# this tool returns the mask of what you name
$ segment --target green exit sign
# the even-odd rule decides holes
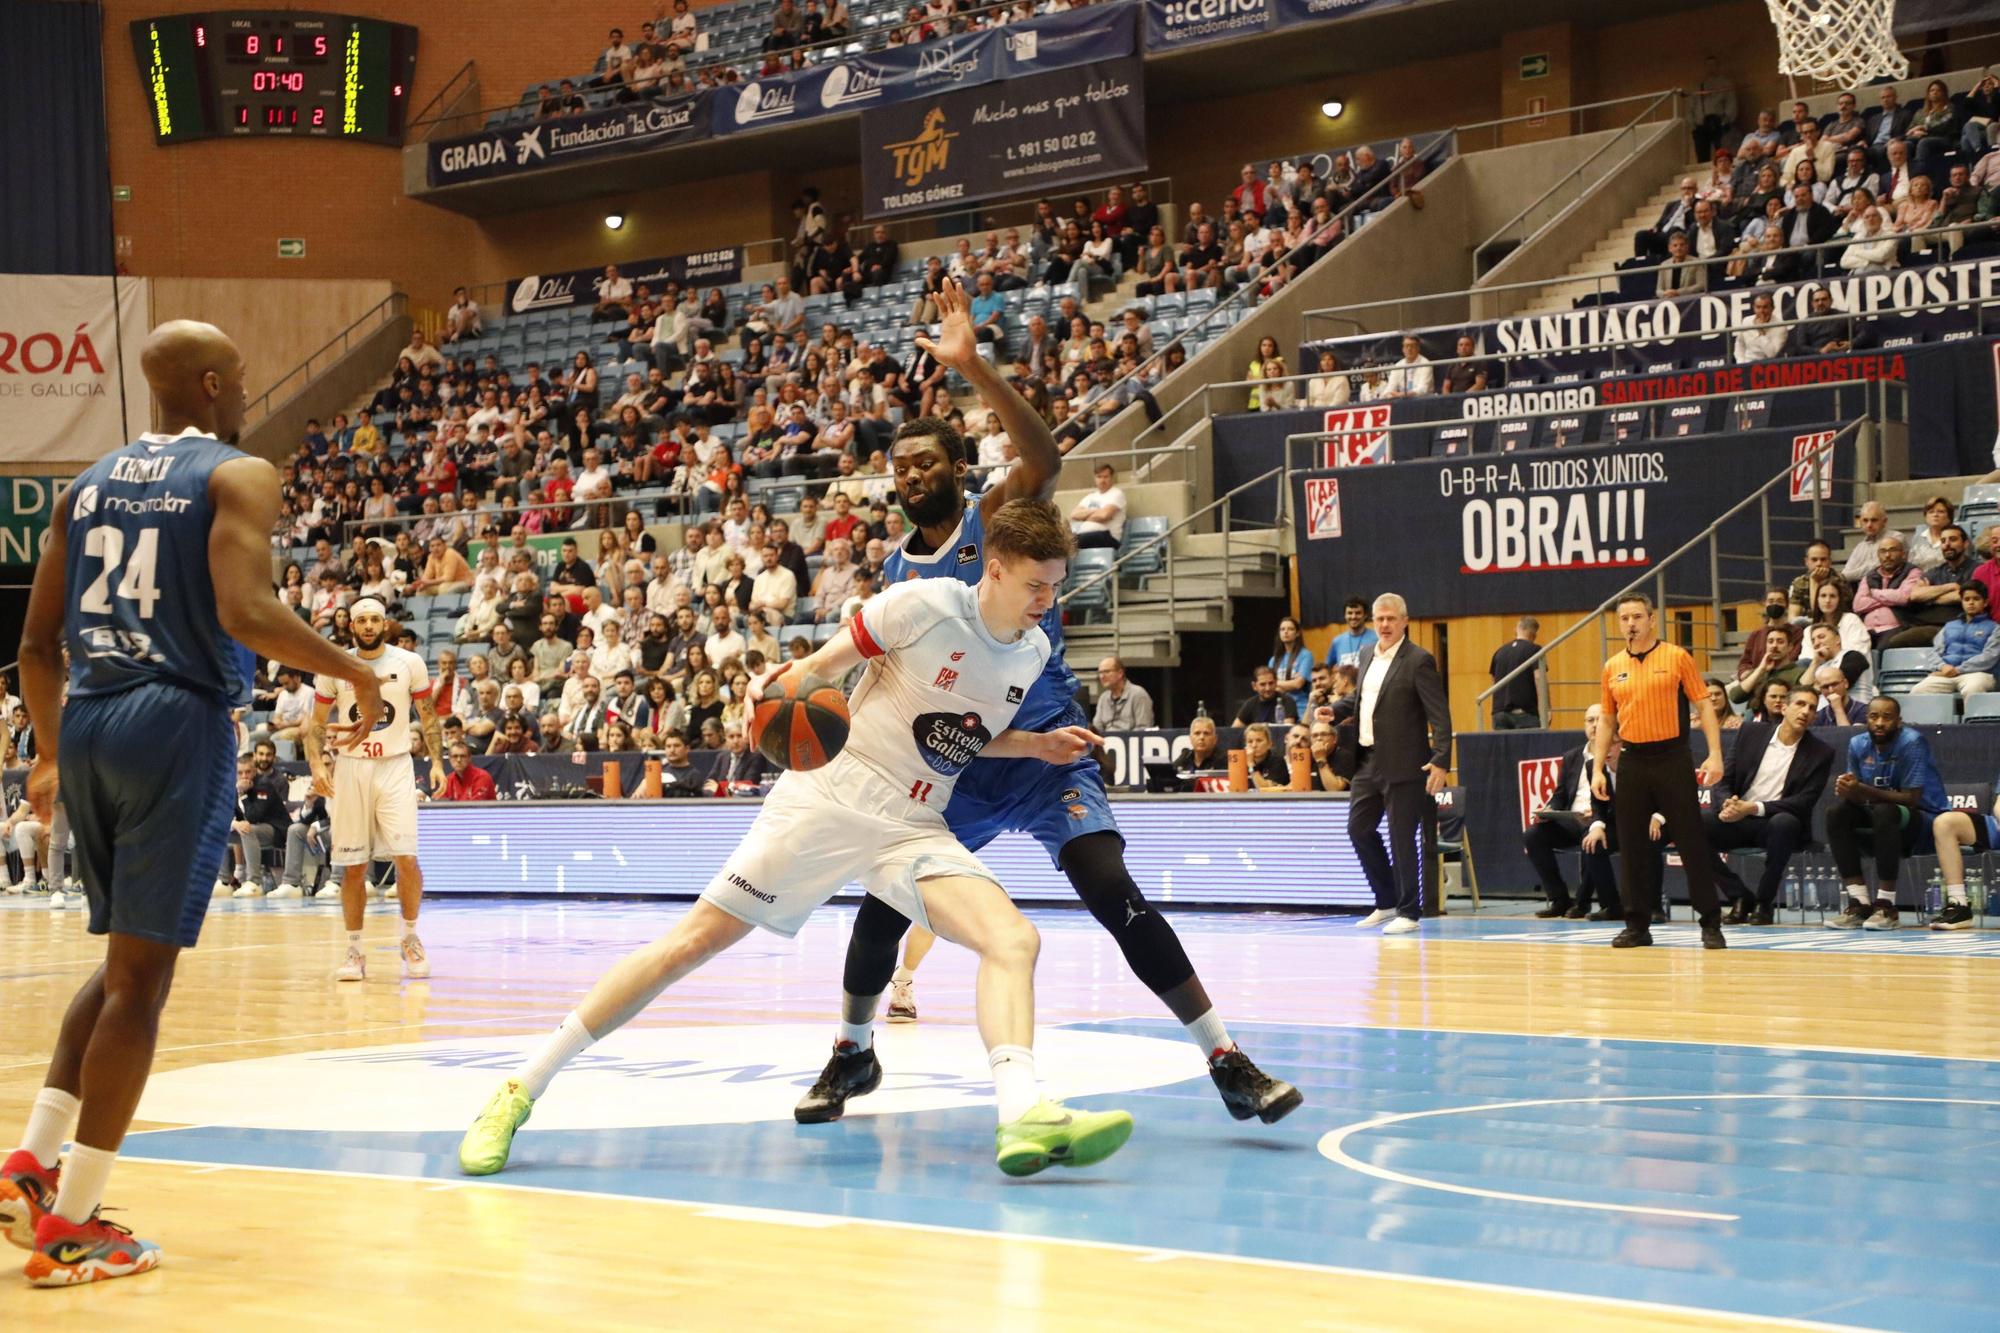
[[[1550,71],[1551,61],[1548,53],[1535,53],[1521,56],[1519,60],[1519,79],[1530,80],[1546,77]]]
[[[280,238],[277,242],[277,257],[287,259],[300,259],[305,257],[306,243],[303,238]]]

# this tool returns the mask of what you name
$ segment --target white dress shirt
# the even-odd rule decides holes
[[[1358,742],[1361,747],[1372,748],[1374,741],[1374,711],[1379,700],[1380,688],[1393,662],[1405,639],[1399,639],[1395,646],[1385,651],[1379,642],[1368,662],[1361,686],[1362,704],[1358,724]]]
[[[1763,816],[1765,802],[1774,802],[1782,796],[1787,775],[1797,748],[1797,742],[1786,744],[1774,731],[1757,771],[1741,798],[1756,805],[1756,815]]]

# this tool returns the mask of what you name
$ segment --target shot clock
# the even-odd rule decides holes
[[[133,21],[131,30],[143,92],[150,105],[157,143],[168,144],[213,137],[265,135],[311,136],[388,144],[402,143],[417,48],[417,28],[374,19],[306,11],[240,11],[193,13]]]

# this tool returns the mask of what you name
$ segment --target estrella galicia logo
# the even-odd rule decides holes
[[[1019,704],[1024,699],[1024,689],[1019,686],[1009,686],[1006,697],[1008,703]]]
[[[954,776],[966,768],[993,737],[977,713],[968,712],[955,714],[936,713],[919,715],[913,723],[913,734],[919,752],[928,766],[944,776]]]
[[[1080,800],[1080,793],[1079,789],[1073,788],[1068,788],[1059,797],[1060,802],[1066,804]]]
[[[965,565],[977,561],[979,557],[979,549],[977,545],[969,543],[960,547],[956,556],[958,565]]]

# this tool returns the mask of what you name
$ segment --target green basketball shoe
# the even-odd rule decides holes
[[[1017,1120],[996,1129],[997,1164],[1004,1173],[1016,1177],[1033,1175],[1052,1165],[1083,1167],[1105,1160],[1123,1146],[1133,1131],[1132,1117],[1124,1111],[1077,1111],[1045,1098]]]
[[[469,1175],[486,1175],[496,1173],[506,1165],[515,1131],[530,1118],[534,1099],[527,1096],[518,1081],[509,1080],[498,1089],[462,1140],[459,1152],[460,1170]]]

